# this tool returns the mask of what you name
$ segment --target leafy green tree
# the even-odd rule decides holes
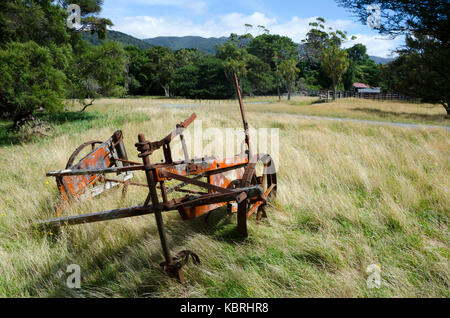
[[[346,90],[353,90],[353,82],[360,82],[365,83],[372,86],[382,86],[381,81],[381,75],[382,67],[378,65],[371,59],[367,53],[367,48],[362,44],[357,44],[352,47],[346,50],[348,54],[349,62],[349,67],[346,73],[344,74],[343,79],[344,86]]]
[[[66,10],[71,4],[79,5],[81,12],[81,29],[77,31],[89,31],[93,34],[98,34],[98,37],[103,40],[106,39],[107,33],[107,27],[113,26],[112,21],[106,18],[99,17],[99,13],[102,11],[103,0],[58,0],[59,5]],[[71,32],[76,32],[76,29]]]
[[[59,45],[67,43],[70,39],[69,35],[66,31],[67,27],[66,24],[67,12],[59,6],[54,5],[52,0],[2,0],[0,3],[0,45],[13,41],[25,42],[32,41],[40,45],[45,45],[54,44]]]
[[[70,48],[46,47],[40,46],[32,41],[24,43],[14,42],[7,43],[4,48],[0,48],[0,105],[1,117],[8,119],[15,119],[16,122],[39,109],[50,111],[57,111],[62,109],[64,104],[66,84],[66,77],[62,69],[66,68],[69,61],[65,56],[70,56]]]
[[[143,67],[145,72],[150,76],[151,84],[156,91],[163,89],[165,96],[170,96],[170,90],[172,82],[172,78],[175,71],[175,57],[173,52],[170,48],[166,48],[157,46],[145,51],[146,62]]]
[[[406,47],[397,51],[400,57],[390,66],[385,74],[393,77],[389,80],[384,80],[390,83],[392,88],[409,95],[422,98],[426,101],[441,104],[450,116],[450,103],[448,74],[450,73],[450,66],[448,62],[450,54],[450,21],[448,16],[450,11],[450,2],[446,0],[424,1],[402,0],[336,0],[339,4],[357,14],[361,22],[365,24],[370,14],[366,9],[368,5],[377,4],[380,8],[381,17],[379,29],[379,33],[393,36],[406,35]]]
[[[247,84],[243,87],[248,91],[244,92],[250,95],[268,95],[272,93],[276,87],[275,83],[275,79],[271,69],[270,65],[266,63],[259,58],[251,54],[249,54],[247,62],[247,66],[248,70],[246,80]]]
[[[144,51],[135,46],[129,46],[125,48],[125,50],[129,63],[128,62],[129,90],[130,95],[145,95],[146,93],[145,88],[149,86],[149,78],[150,74],[147,74],[144,70],[144,66],[148,60],[144,53]]]
[[[175,67],[178,68],[184,67],[184,66],[196,63],[201,59],[205,57],[207,55],[197,49],[180,49],[175,52]]]
[[[290,100],[292,91],[297,78],[297,76],[300,72],[300,70],[297,66],[297,60],[293,58],[280,62],[280,70],[282,77],[284,80],[288,89],[288,100]]]
[[[450,10],[450,2],[446,0],[420,1],[412,0],[335,0],[339,5],[348,9],[357,15],[362,24],[367,24],[367,20],[371,14],[367,9],[368,5],[378,5],[380,9],[381,19],[381,23],[378,29],[379,33],[393,36],[404,35],[411,36],[413,35],[430,37],[438,40],[443,44],[449,42],[450,36],[450,22],[448,18]]]
[[[402,52],[398,58],[387,66],[386,78],[391,81],[391,88],[396,91],[406,94],[413,97],[421,98],[426,102],[434,103],[442,105],[446,111],[448,116],[450,116],[450,83],[448,79],[450,72],[449,62],[450,60],[450,48],[443,47],[436,49],[434,41],[430,40],[421,39],[420,48],[414,47],[414,45],[407,40],[410,49]],[[424,44],[429,40],[429,44]]]
[[[216,56],[224,61],[225,73],[230,83],[234,83],[234,74],[237,74],[240,84],[241,90],[243,90],[242,79],[246,78],[248,69],[248,63],[249,55],[246,47],[241,45],[245,39],[249,39],[250,35],[240,36],[236,34],[231,34],[229,39],[225,44],[217,45]]]
[[[77,59],[76,63],[78,67],[73,78],[72,97],[79,98],[83,105],[83,110],[92,105],[94,99],[100,96],[109,96],[122,97],[126,92],[125,85],[127,73],[126,68],[128,61],[125,51],[118,42],[105,41],[101,46],[92,46]],[[87,105],[85,99],[91,99]]]
[[[315,22],[309,23],[310,29],[302,43],[298,48],[299,52],[301,58],[306,59],[309,63],[316,64],[320,64],[321,55],[325,49],[333,46],[340,47],[347,38],[347,32],[342,31],[338,30],[334,31],[333,28],[326,26],[326,21],[324,18],[318,17]]]
[[[281,87],[284,81],[280,66],[282,62],[290,59],[296,56],[297,53],[296,48],[296,44],[289,37],[265,33],[254,38],[250,43],[248,51],[251,54],[256,56],[266,63],[271,66],[279,99],[281,100]]]
[[[322,67],[322,56],[325,50],[334,47],[340,48],[343,43],[347,40],[347,33],[327,26],[324,18],[318,17],[315,21],[310,23],[311,28],[302,42],[297,48],[301,71],[304,77],[304,81],[308,88],[319,89],[333,85],[328,74]]]
[[[335,45],[327,48],[323,51],[321,58],[321,63],[322,67],[333,83],[334,95],[334,99],[336,98],[337,88],[343,76],[347,70],[349,66],[348,54],[347,51],[341,49]]]
[[[189,64],[177,70],[174,75],[173,82],[173,89],[177,95],[192,98],[203,98],[212,99],[229,98],[234,95],[234,89],[230,84],[225,74],[224,67],[224,62],[220,59],[211,56],[207,56],[193,64]]]

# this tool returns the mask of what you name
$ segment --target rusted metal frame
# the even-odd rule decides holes
[[[136,145],[141,153],[140,155],[143,161],[146,176],[149,190],[149,195],[151,199],[156,221],[164,256],[166,265],[166,270],[172,275],[177,275],[181,282],[184,280],[180,270],[176,270],[172,267],[173,263],[173,260],[171,256],[164,228],[164,225],[161,210],[162,212],[162,206],[160,205],[156,188],[155,177],[155,169],[151,166],[148,151],[145,146],[141,148],[141,145],[147,142],[143,134],[139,134],[138,139],[140,143]]]
[[[64,187],[65,195],[68,197],[65,199],[69,200],[73,200],[74,198],[64,182],[63,183],[62,177],[56,177],[56,181],[58,189],[59,189],[62,184],[63,189]],[[64,200],[64,197],[63,198]]]
[[[160,184],[161,195],[163,200],[163,203],[166,203],[168,201],[167,196],[166,188],[164,182],[165,181],[161,181]]]
[[[190,117],[183,122],[179,124],[177,124],[177,129],[176,129],[163,139],[161,141],[167,142],[171,143],[170,142],[184,131],[197,117],[197,116],[194,112]]]
[[[65,226],[98,222],[146,215],[155,213],[152,205],[145,205],[128,208],[118,209],[108,211],[80,215],[58,218],[45,221],[41,221],[36,224],[43,225],[51,227],[56,226]],[[234,200],[234,194],[220,194],[216,194],[200,196],[199,197],[183,198],[170,201],[161,205],[161,212],[165,212],[174,211],[181,207],[200,206],[200,205],[213,204],[231,200]],[[248,192],[249,196],[256,196],[261,195],[263,190],[260,186],[252,186],[252,187],[241,189],[236,189],[232,191],[241,191]]]
[[[124,182],[125,187],[127,187],[127,184],[133,176],[132,174],[118,174],[116,178],[110,179],[113,181],[102,181],[105,180],[104,175],[100,175],[89,183],[85,188],[85,190],[77,197],[83,199],[87,196],[94,197],[99,195],[105,191],[114,188],[121,183],[116,181]],[[103,185],[94,185],[98,182],[103,182]],[[89,187],[92,185],[91,189]]]
[[[44,225],[49,227],[64,226],[92,223],[111,220],[140,216],[146,215],[154,213],[153,207],[150,205],[146,206],[140,206],[113,210],[88,214],[65,217],[53,219],[45,221],[41,221],[36,224],[38,225]]]
[[[180,189],[188,185],[187,183],[183,182],[179,184],[166,190],[166,193],[169,194],[173,192],[177,192]],[[205,173],[203,173],[201,174],[196,176],[191,179],[197,180],[202,178],[205,177]]]
[[[45,176],[52,177],[62,177],[66,176],[87,175],[103,174],[114,173],[118,173],[136,171],[140,171],[144,170],[144,165],[135,165],[137,166],[116,167],[100,169],[90,169],[82,170],[72,169],[68,169],[57,171],[48,172]]]
[[[160,171],[159,173],[160,177],[164,177],[166,178],[178,180],[183,182],[204,188],[208,190],[212,190],[216,192],[223,193],[233,193],[230,190],[216,186],[215,185],[200,181],[186,177],[168,172],[166,171]]]
[[[121,161],[125,167],[126,166],[129,165],[127,153],[123,143],[123,135],[122,131],[117,131],[112,135],[112,140],[115,142],[113,146],[116,150],[118,156],[117,160]]]
[[[249,203],[248,200],[244,200],[238,203],[238,217],[237,215],[238,223],[238,229],[241,234],[246,237],[248,236],[247,225],[247,212]],[[256,164],[258,160],[258,156],[254,156],[249,159],[249,163],[245,169],[243,177],[241,181],[241,187],[246,187],[250,185],[253,176],[255,172]]]
[[[203,192],[190,190],[180,189],[179,189],[174,191],[177,191],[175,192],[182,193],[195,194],[202,195],[209,194],[205,192]]]
[[[249,196],[258,196],[263,194],[263,188],[259,185],[249,187],[236,189],[232,189],[229,193],[218,193],[208,194],[197,197],[189,197],[177,199],[168,202],[168,204],[164,205],[164,210],[167,211],[175,210],[184,207],[193,207],[226,202],[235,201],[237,196],[242,193],[248,193]]]
[[[139,163],[127,160],[121,159],[120,158],[116,160],[124,163],[128,165],[142,165]]]
[[[165,143],[163,146],[163,151],[165,159],[165,162],[168,164],[172,164],[173,162],[171,149],[170,147],[170,143]]]
[[[146,187],[147,189],[148,185],[146,184],[140,183],[128,181],[117,180],[108,178],[103,178],[103,180],[109,182],[113,183],[126,184],[133,186]]]
[[[245,168],[248,164],[249,163],[244,163],[242,164],[234,165],[229,167],[215,170],[209,171],[208,170],[207,175],[213,175],[222,173],[243,168]]]
[[[160,141],[154,142],[145,141],[137,143],[136,146],[141,153],[139,155],[141,159],[144,156],[151,155],[154,151],[159,150],[162,146],[164,149],[164,153],[166,157],[166,163],[172,163],[172,160],[170,150],[168,146],[172,140],[183,132],[185,128],[187,128],[197,117],[194,112],[188,119],[181,123],[177,125],[177,129],[171,132],[170,134]]]
[[[234,75],[235,85],[235,87],[237,94],[239,102],[240,107],[241,115],[243,122],[245,134],[245,141],[247,145],[249,153],[248,155],[249,161],[252,156],[252,151],[250,141],[249,125],[247,121],[242,98],[241,90],[236,72]]]
[[[190,161],[189,155],[186,144],[183,133],[181,133],[180,136],[181,141],[182,145],[182,147],[185,159],[186,162]]]
[[[260,200],[253,204],[252,208],[247,212],[247,219],[255,212],[256,212],[261,205],[265,204],[268,197],[272,191],[275,187],[275,184],[272,184],[266,191],[262,196]]]

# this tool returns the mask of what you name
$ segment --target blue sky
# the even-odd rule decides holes
[[[344,45],[349,47],[355,43],[364,43],[368,48],[369,54],[384,57],[389,56],[393,50],[402,44],[402,39],[391,40],[381,37],[376,31],[360,23],[353,14],[338,6],[334,0],[228,0],[224,1],[216,0],[104,0],[102,15],[111,19],[115,25],[113,29],[129,34],[141,39],[159,36],[178,36],[195,35],[207,37],[227,36],[232,32],[240,34],[249,31],[255,35],[259,34],[258,29],[248,30],[243,25],[247,23],[266,26],[273,33],[286,35],[299,42],[304,38],[309,29],[308,24],[316,17],[320,16],[325,18],[329,26],[346,31],[351,35],[356,35],[358,39],[353,42],[349,42]]]

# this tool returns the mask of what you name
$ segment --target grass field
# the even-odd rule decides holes
[[[46,177],[45,172],[64,168],[69,156],[79,144],[92,139],[106,140],[117,129],[123,130],[130,160],[138,161],[134,146],[138,133],[144,132],[148,140],[159,140],[195,110],[204,127],[242,127],[237,102],[202,101],[202,106],[183,107],[200,101],[141,99],[102,99],[82,114],[71,111],[49,117],[55,125],[53,137],[25,142],[5,130],[7,123],[0,125],[0,282],[0,297],[433,297],[449,297],[450,273],[449,261],[450,163],[448,130],[440,128],[404,128],[349,122],[333,122],[291,115],[300,114],[450,126],[441,106],[368,101],[348,99],[329,104],[313,105],[311,99],[298,98],[289,103],[249,104],[247,117],[252,127],[280,128],[280,152],[278,176],[278,197],[267,210],[269,219],[259,224],[253,220],[249,222],[250,236],[242,240],[237,233],[235,216],[228,216],[224,210],[217,211],[206,224],[203,218],[183,223],[176,212],[165,214],[164,219],[172,252],[189,249],[198,253],[202,262],[201,266],[188,265],[184,271],[188,284],[184,286],[166,277],[158,268],[162,257],[154,216],[147,216],[67,228],[58,233],[40,233],[31,228],[32,221],[54,217],[58,196],[54,180]],[[145,190],[133,189],[123,202],[119,188],[90,201],[75,203],[62,214],[67,215],[100,211],[143,203]],[[66,266],[79,263],[82,277],[80,290],[66,288]],[[378,289],[368,289],[366,268],[372,264],[381,266],[382,286]],[[164,106],[160,104],[173,104],[181,107]],[[135,180],[144,180],[139,173]]]

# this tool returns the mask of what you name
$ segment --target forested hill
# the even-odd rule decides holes
[[[152,45],[142,40],[138,39],[134,37],[121,32],[109,30],[107,33],[107,39],[109,40],[116,41],[121,43],[125,46],[130,46],[130,45],[139,47],[141,49],[146,50],[152,47]],[[91,32],[83,32],[82,38],[86,40],[90,43],[94,45],[100,45],[102,42],[102,40],[98,38],[98,34],[91,35]]]
[[[110,40],[117,41],[123,44],[124,46],[133,45],[145,50],[151,47],[156,46],[168,47],[175,51],[184,48],[195,48],[207,53],[212,54],[216,54],[216,45],[223,44],[227,41],[228,37],[212,38],[205,38],[197,36],[171,37],[158,37],[141,40],[127,34],[117,31],[109,30],[106,37]],[[88,32],[85,32],[82,37],[94,45],[99,45],[102,41],[98,38],[97,34],[92,35]],[[374,56],[369,57],[378,64],[386,64],[394,60],[391,58],[385,58]]]
[[[395,60],[394,58],[386,58],[374,56],[369,56],[376,64],[380,64],[384,65],[389,63]]]
[[[197,36],[187,36],[183,37],[158,37],[154,38],[144,39],[144,41],[150,44],[157,46],[169,47],[176,51],[177,50],[185,48],[195,48],[201,51],[212,54],[216,54],[216,45],[226,43],[228,39],[227,37],[213,38],[205,38]]]

